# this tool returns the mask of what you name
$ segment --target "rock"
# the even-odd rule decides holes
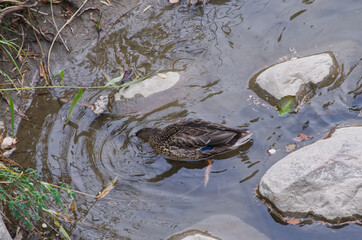
[[[288,96],[297,96],[301,95],[301,98],[316,89],[327,86],[333,82],[337,75],[339,67],[334,56],[331,52],[327,52],[318,54],[289,60],[285,62],[274,65],[263,70],[257,74],[250,80],[249,85],[259,96],[273,105],[276,105],[276,102],[283,97]]]
[[[17,142],[16,138],[10,137],[5,137],[2,142],[1,145],[1,147],[2,149],[15,148],[15,145]]]
[[[5,125],[4,121],[1,121],[0,119],[0,132],[1,132],[5,129]]]
[[[126,89],[122,89],[118,92],[120,93],[115,94],[115,100],[120,102],[121,98],[121,97],[128,98],[133,98],[138,94],[142,95],[143,97],[147,97],[153,94],[158,92],[163,91],[172,87],[179,81],[180,77],[180,75],[176,72],[167,72],[167,73],[160,75],[162,74],[157,74],[151,78],[145,80],[139,83],[132,85]]]
[[[362,149],[361,145],[362,135],[362,126],[357,126],[337,129],[326,137],[310,145],[295,151],[279,161],[270,168],[261,179],[258,190],[262,198],[266,199],[273,204],[277,211],[286,217],[312,217],[318,220],[328,221],[334,223],[350,220],[354,220],[362,217]]]
[[[12,240],[12,239],[5,225],[1,216],[0,217],[0,237],[1,235],[0,239],[3,240]]]
[[[256,229],[235,216],[223,214],[211,216],[193,225],[186,229],[182,232],[174,235],[167,239],[172,240],[212,240],[221,239],[225,240],[232,239],[241,239],[240,235],[244,237],[242,239],[265,240],[269,240],[269,238],[260,232]]]

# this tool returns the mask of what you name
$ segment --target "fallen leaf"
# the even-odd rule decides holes
[[[296,141],[300,142],[306,139],[310,138],[312,138],[307,135],[303,133],[298,133],[300,134],[296,137],[292,139],[295,141]]]
[[[290,144],[285,146],[285,151],[287,152],[291,152],[295,150],[297,146],[296,144]]]
[[[166,79],[167,75],[166,77],[166,74],[160,73],[156,74],[161,78]]]
[[[299,133],[300,136],[304,138],[309,138],[309,136],[303,133]]]
[[[178,0],[169,0],[169,2],[173,4],[174,3],[178,3],[180,1]]]
[[[295,110],[297,106],[297,103],[295,99],[295,96],[289,95],[283,97],[277,101],[277,108],[281,117],[284,117],[291,113],[295,113]]]
[[[287,222],[288,224],[295,225],[299,224],[302,222],[298,219],[288,219]]]
[[[96,199],[100,199],[106,196],[110,191],[111,190],[112,190],[114,186],[117,181],[117,177],[115,177],[111,182],[111,183],[106,186],[102,191],[100,191],[96,197]]]

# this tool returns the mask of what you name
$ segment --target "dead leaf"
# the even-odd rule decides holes
[[[166,74],[160,73],[156,74],[161,78],[166,79],[167,75],[166,77]]]
[[[296,144],[290,144],[285,146],[285,151],[287,152],[291,152],[295,150],[297,146]]]
[[[169,0],[169,1],[171,4],[178,3],[180,1],[178,0]]]
[[[213,164],[212,160],[209,159],[207,160],[209,164],[206,169],[205,171],[204,182],[204,186],[205,188],[209,180],[209,172],[210,174],[212,164]]]
[[[306,139],[312,138],[310,137],[304,133],[298,133],[300,134],[296,137],[292,139],[295,141],[296,141],[300,142],[305,140]]]
[[[289,219],[286,221],[288,224],[295,225],[299,224],[302,222],[298,219]]]
[[[112,190],[117,181],[117,177],[115,177],[111,182],[111,183],[106,186],[102,191],[100,191],[96,197],[96,199],[100,199],[106,196],[110,191],[111,190]]]
[[[310,137],[309,136],[301,132],[300,131],[299,135],[304,138],[306,139]]]

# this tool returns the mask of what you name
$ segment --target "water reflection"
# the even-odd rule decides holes
[[[181,8],[177,5],[169,6],[154,0],[153,6],[143,13],[149,3],[144,3],[129,16],[122,19],[110,36],[103,36],[97,45],[77,58],[80,62],[63,70],[68,85],[104,85],[106,81],[101,73],[101,69],[112,77],[119,76],[120,71],[132,69],[135,75],[145,75],[162,67],[166,70],[177,68],[184,77],[182,84],[169,91],[151,96],[147,99],[138,98],[114,105],[111,113],[96,117],[91,110],[77,106],[69,124],[63,125],[70,104],[61,105],[50,97],[38,96],[27,115],[31,118],[30,122],[22,122],[19,132],[19,151],[14,155],[14,159],[25,159],[27,164],[40,170],[50,182],[64,181],[70,184],[77,190],[95,195],[117,175],[119,180],[106,199],[99,201],[83,196],[78,197],[74,217],[77,223],[69,232],[77,239],[162,239],[212,214],[225,213],[236,215],[273,239],[305,239],[309,238],[328,239],[357,238],[360,234],[360,227],[349,226],[334,232],[320,225],[313,224],[304,228],[285,227],[278,224],[268,215],[266,208],[254,197],[254,190],[263,174],[273,164],[287,154],[284,149],[301,130],[314,139],[297,144],[299,148],[322,137],[336,124],[360,120],[358,113],[361,109],[360,53],[362,48],[360,5],[358,1],[315,1],[212,1],[203,8],[194,10]],[[215,158],[207,188],[202,187],[206,163],[181,163],[167,160],[155,154],[151,147],[141,142],[134,134],[137,130],[146,126],[163,126],[176,119],[186,117],[202,118],[211,121],[237,127],[247,126],[253,133],[254,142],[227,155]],[[298,55],[304,56],[326,51],[333,51],[342,70],[333,85],[319,91],[317,95],[296,114],[283,118],[266,102],[256,96],[247,86],[249,79],[262,69],[275,63],[284,56],[289,58],[295,56],[289,49],[295,48]],[[85,91],[82,101],[91,102],[104,92]],[[269,156],[267,151],[271,146],[277,151]],[[68,98],[75,96],[70,92]]]

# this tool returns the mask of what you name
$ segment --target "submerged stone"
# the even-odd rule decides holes
[[[362,150],[361,146],[362,126],[358,127],[347,127],[337,129],[329,136],[310,145],[295,151],[279,161],[270,168],[261,179],[258,190],[262,198],[266,199],[273,204],[276,210],[286,217],[312,217],[317,219],[334,223],[350,220],[354,220],[362,218]]]
[[[250,80],[249,85],[259,96],[273,105],[276,105],[277,101],[283,97],[288,96],[297,96],[301,98],[313,91],[319,88],[327,86],[333,82],[337,75],[339,67],[334,56],[331,52],[327,52],[318,54],[289,60],[285,62],[274,65],[263,70],[257,74]]]
[[[172,235],[168,240],[199,240],[234,239],[242,239],[265,240],[270,240],[267,236],[260,232],[256,229],[239,218],[231,215],[225,214],[221,214],[217,215],[213,215],[191,226],[180,233]]]
[[[119,94],[115,94],[115,100],[119,101],[121,97],[128,98],[133,98],[138,94],[144,96],[142,97],[147,97],[155,93],[163,91],[168,89],[172,87],[179,81],[180,77],[180,75],[176,72],[168,72],[161,74],[157,74],[154,76],[139,83],[137,83],[125,89],[121,89],[118,93]]]

